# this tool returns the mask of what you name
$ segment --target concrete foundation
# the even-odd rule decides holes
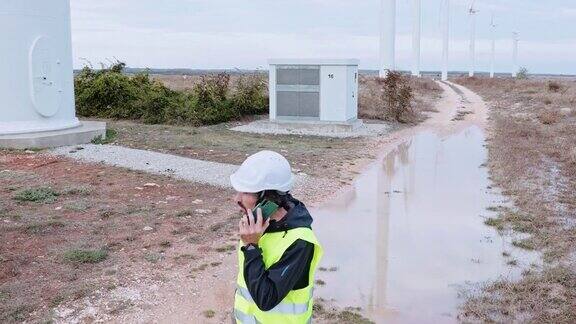
[[[63,130],[29,133],[0,135],[0,148],[21,149],[34,149],[49,148],[61,146],[75,145],[89,143],[95,138],[99,136],[106,137],[106,122],[82,121],[80,126]]]
[[[350,132],[358,129],[363,126],[363,121],[359,119],[355,119],[347,122],[337,122],[314,120],[306,120],[300,119],[296,120],[284,119],[276,119],[262,124],[271,129],[290,129],[313,130],[323,132],[333,132],[337,133],[346,132]]]
[[[315,136],[338,138],[365,137],[378,136],[389,133],[391,129],[389,125],[385,123],[375,123],[365,124],[360,120],[355,120],[348,123],[321,122],[317,121],[300,121],[296,122],[284,121],[279,122],[277,121],[259,120],[246,124],[231,128],[231,130],[240,132],[261,134],[284,135]]]

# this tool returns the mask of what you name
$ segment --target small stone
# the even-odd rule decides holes
[[[572,109],[570,108],[562,108],[561,107],[560,112],[563,116],[567,116],[571,114],[572,113]]]
[[[194,204],[198,205],[203,203],[203,200],[198,199],[194,199],[196,200],[192,201],[192,204]]]
[[[135,189],[140,190],[144,190],[144,188],[142,187],[135,187]]]
[[[142,229],[145,231],[151,231],[154,229],[152,227],[148,226],[147,226]]]
[[[28,154],[34,154],[37,153],[31,150],[26,150],[25,153]]]
[[[61,210],[62,208],[62,206],[59,206],[54,209],[56,210]]]
[[[209,214],[213,212],[211,210],[203,209],[196,209],[195,212],[199,214]]]
[[[159,187],[161,186],[155,183],[147,183],[142,186],[147,187]]]

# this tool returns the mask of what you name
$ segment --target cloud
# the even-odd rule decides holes
[[[379,0],[352,1],[346,0],[247,0],[243,1],[223,0],[72,0],[73,45],[76,68],[82,64],[81,58],[87,58],[95,63],[116,56],[134,67],[240,68],[264,67],[269,57],[355,57],[361,60],[363,68],[378,68]],[[532,0],[508,1],[485,0],[478,2],[478,67],[486,69],[490,35],[489,23],[491,10],[496,13],[498,46],[498,70],[509,70],[511,30],[519,30],[521,34],[521,62],[534,72],[576,72],[573,26],[573,18],[576,13],[576,5],[558,0],[544,2]],[[441,49],[438,0],[423,0],[423,68],[438,69]],[[467,0],[452,0],[451,65],[454,69],[465,69],[469,63],[467,53],[469,20],[466,14]],[[398,1],[398,46],[397,60],[400,68],[408,69],[411,64],[411,1]],[[559,2],[557,6],[550,5],[555,1]]]

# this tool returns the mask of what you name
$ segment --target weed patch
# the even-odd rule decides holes
[[[113,143],[115,139],[116,139],[118,134],[117,131],[111,128],[107,128],[105,137],[103,139],[102,135],[99,135],[93,139],[92,139],[91,143],[94,144],[101,145]]]
[[[45,203],[47,204],[52,203],[56,201],[59,194],[56,191],[49,187],[39,187],[41,188],[36,188],[23,190],[16,193],[13,198],[18,201],[25,202]]]
[[[104,250],[87,250],[76,249],[68,251],[64,254],[64,259],[70,263],[81,264],[93,264],[101,262],[107,259],[108,255],[108,252]]]
[[[236,246],[231,244],[222,247],[216,248],[215,251],[218,252],[222,253],[223,252],[232,251],[236,249]]]
[[[203,312],[203,315],[207,318],[213,318],[215,316],[216,312],[213,310],[207,310]]]
[[[91,187],[87,186],[72,186],[64,189],[60,191],[61,196],[62,195],[73,195],[86,196],[90,195],[93,191]]]
[[[161,259],[162,261],[162,255],[158,253],[149,252],[151,253],[145,253],[144,258],[145,260],[151,263],[158,263]]]
[[[82,212],[87,210],[90,208],[90,204],[86,201],[82,200],[77,201],[68,202],[64,205],[64,209],[78,212]]]
[[[501,219],[493,218],[487,218],[484,222],[485,225],[497,228],[498,230],[502,230],[506,227],[504,227],[504,223]]]
[[[64,223],[60,221],[53,220],[43,223],[34,223],[24,226],[24,233],[29,234],[42,234],[54,229],[66,227]]]
[[[521,240],[515,240],[511,243],[515,246],[522,249],[529,250],[535,250],[536,248],[534,241],[530,239],[525,239]]]

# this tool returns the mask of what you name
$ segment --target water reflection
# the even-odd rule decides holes
[[[315,216],[315,229],[326,250],[322,265],[327,268],[338,267],[337,271],[320,272],[319,277],[327,283],[318,289],[319,295],[342,306],[360,306],[377,322],[455,321],[455,311],[458,305],[457,286],[469,282],[478,282],[504,275],[518,275],[520,267],[509,267],[502,255],[502,251],[513,252],[519,263],[533,262],[537,256],[514,249],[505,238],[483,224],[484,218],[490,214],[485,209],[503,199],[498,195],[485,189],[489,186],[487,170],[479,166],[486,160],[483,131],[475,126],[443,139],[432,133],[421,133],[410,140],[402,143],[358,177],[352,190],[335,199],[322,208],[313,211]]]

